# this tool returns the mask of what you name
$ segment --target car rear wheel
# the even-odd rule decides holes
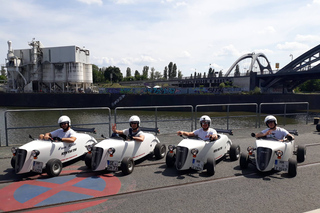
[[[168,150],[166,157],[166,163],[167,167],[173,167],[175,163],[175,154],[173,151],[172,153],[169,151]]]
[[[134,163],[133,159],[129,157],[126,157],[122,160],[121,165],[121,169],[123,174],[126,175],[131,174],[133,172],[134,168]]]
[[[229,152],[230,158],[230,160],[235,161],[239,159],[240,155],[240,146],[238,145],[232,144],[230,148],[230,154]]]
[[[297,149],[297,162],[301,163],[305,161],[306,155],[306,151],[305,146],[299,145]]]
[[[50,177],[54,177],[59,175],[61,173],[62,169],[62,162],[58,159],[52,159],[48,161],[46,165],[46,169],[47,173]]]
[[[248,167],[249,161],[249,155],[246,153],[241,153],[240,158],[240,168],[242,169],[246,169]]]
[[[297,173],[297,161],[293,159],[290,158],[289,161],[289,166],[288,173],[291,177],[295,177]]]
[[[206,166],[207,172],[208,175],[213,176],[215,173],[215,168],[216,164],[214,159],[212,158],[208,158]]]
[[[16,160],[16,156],[13,156],[11,159],[11,164],[12,168],[15,168]]]
[[[155,157],[156,159],[160,159],[164,158],[166,151],[166,146],[163,144],[157,143],[154,150]]]
[[[90,170],[92,168],[91,164],[92,160],[92,154],[91,153],[87,153],[85,156],[85,164]]]

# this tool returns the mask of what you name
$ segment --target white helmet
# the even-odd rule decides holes
[[[140,118],[136,115],[132,115],[134,116],[131,116],[129,120],[129,124],[132,122],[138,122],[138,127],[140,124]]]
[[[268,127],[269,127],[267,123],[269,121],[274,121],[275,123],[275,125],[277,125],[277,121],[276,117],[272,115],[268,115],[268,117],[267,115],[264,121],[267,126]]]
[[[71,121],[69,117],[64,115],[62,116],[58,119],[58,123],[60,126],[60,124],[65,122],[69,124],[70,125],[71,125]]]
[[[202,117],[201,115],[199,122],[200,120],[200,125],[202,128],[202,122],[208,122],[208,126],[210,126],[211,120],[209,116],[205,115],[203,115]]]

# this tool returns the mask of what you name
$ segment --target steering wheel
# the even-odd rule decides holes
[[[54,137],[53,136],[52,141],[61,141],[63,140],[59,137]]]

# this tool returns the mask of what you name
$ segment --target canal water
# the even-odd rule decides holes
[[[261,128],[265,128],[263,121],[265,115],[258,117],[255,113],[243,112],[230,112],[230,113],[206,111],[207,112],[196,112],[179,110],[169,111],[164,109],[160,110],[139,110],[135,109],[111,111],[104,109],[92,109],[70,110],[37,111],[23,112],[17,111],[26,109],[7,107],[0,107],[0,122],[1,146],[20,144],[24,144],[30,141],[29,136],[30,134],[33,138],[37,138],[39,134],[52,131],[59,128],[57,121],[61,115],[67,115],[71,118],[71,122],[73,126],[88,128],[95,128],[97,133],[92,135],[98,139],[102,139],[101,135],[108,137],[111,130],[111,124],[117,123],[117,129],[124,129],[129,127],[128,121],[131,115],[138,115],[141,120],[141,126],[146,127],[158,127],[161,134],[165,134],[174,133],[179,130],[191,131],[199,127],[198,119],[201,115],[205,114],[210,116],[212,120],[211,127],[218,129],[236,129],[258,127],[261,121]],[[306,114],[297,114],[295,115],[277,116],[279,125],[292,124],[306,124]],[[8,130],[6,135],[5,128],[5,118],[6,116]],[[313,121],[312,114],[307,120]],[[9,110],[15,110],[15,111],[4,113]]]

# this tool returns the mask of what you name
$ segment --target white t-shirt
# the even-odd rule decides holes
[[[272,134],[265,136],[268,138],[274,138],[278,140],[282,140],[286,137],[285,136],[289,134],[290,133],[286,130],[280,127],[276,127],[276,130],[274,130],[273,129]],[[262,131],[260,132],[264,134],[269,130],[270,130],[269,127],[268,129],[266,129]]]
[[[70,129],[68,131],[64,132],[62,128],[56,130],[52,132],[49,133],[53,136],[52,137],[66,138],[75,137],[76,132],[74,130]]]
[[[143,134],[144,134],[143,131],[139,131],[135,136],[134,134],[134,132],[131,133],[134,135],[134,137],[138,137]],[[129,127],[128,129],[124,129],[123,132],[124,135],[129,136]]]
[[[203,130],[203,128],[199,128],[201,129],[198,129],[192,132],[194,133],[194,134],[203,140],[207,140],[211,139],[209,138],[211,134],[212,135],[217,134],[217,131],[216,130],[212,128],[208,128],[208,130],[206,131]]]

